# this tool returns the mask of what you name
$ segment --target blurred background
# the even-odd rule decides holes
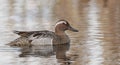
[[[18,51],[18,49],[12,49],[4,45],[15,39],[20,37],[12,32],[14,30],[30,31],[41,30],[50,30],[54,31],[54,26],[57,21],[61,19],[65,19],[66,20],[75,28],[79,30],[79,32],[75,33],[68,31],[67,32],[71,40],[70,48],[67,54],[67,55],[72,61],[68,65],[120,65],[120,46],[119,48],[120,42],[120,0],[0,0],[0,49],[0,65],[66,65],[68,64],[59,64],[59,63],[54,55],[50,57],[46,58],[42,57],[18,57],[18,56],[21,52]]]

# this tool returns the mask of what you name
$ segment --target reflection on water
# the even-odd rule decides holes
[[[86,43],[87,43],[90,56],[89,55],[90,62],[87,64],[92,65],[102,65],[100,64],[104,61],[101,60],[103,60],[102,55],[103,50],[102,52],[102,46],[100,45],[102,41],[103,40],[98,39],[104,36],[101,34],[100,26],[100,22],[98,21],[99,11],[100,11],[97,4],[96,5],[95,1],[92,1],[88,4],[90,4],[90,6],[88,14],[88,19],[91,19],[89,20],[88,21],[88,35]]]
[[[45,1],[39,0],[0,0],[0,5],[1,3],[0,10],[0,59],[0,65],[119,65],[120,63],[120,54],[119,50],[120,50],[119,44],[120,40],[120,4],[119,0],[56,0],[43,0]],[[55,22],[60,19],[65,19],[69,21],[71,25],[77,28],[81,32],[77,33],[74,33],[67,31],[68,34],[71,40],[71,41],[70,45],[66,45],[54,46],[50,45],[46,46],[40,46],[26,47],[21,49],[19,48],[12,48],[5,45],[6,44],[15,39],[19,37],[18,35],[12,33],[12,30],[44,30],[42,29],[49,30],[53,30],[54,32],[54,26]]]
[[[69,45],[71,44],[64,44],[60,45],[55,45],[54,44],[53,49],[56,53],[56,57],[58,60],[58,62],[63,62],[61,63],[66,64],[70,65],[69,59],[66,55],[66,53],[69,49]]]
[[[70,50],[69,49],[70,44],[60,44],[56,45],[43,45],[28,47],[23,47],[20,52],[21,52],[23,53],[19,54],[19,57],[28,57],[32,56],[33,57],[37,57],[50,58],[50,57],[55,55],[55,59],[56,58],[58,63],[60,63],[64,64],[69,63],[70,65],[70,60],[69,59],[66,55],[66,52]]]

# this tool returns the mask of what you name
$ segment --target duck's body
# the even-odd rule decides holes
[[[56,39],[57,37],[54,32],[45,30],[43,31],[32,31],[28,32],[30,31],[23,32],[25,31],[18,32],[20,31],[15,31],[13,32],[19,35],[22,35],[20,37],[14,40],[7,44],[7,45],[21,47],[30,46],[37,45],[45,45],[47,42],[50,46],[51,43],[50,43],[52,39]],[[47,34],[47,35],[46,36],[46,34]],[[38,44],[38,43],[39,43],[40,44]]]
[[[55,32],[49,31],[48,30],[44,30],[44,31],[14,31],[14,33],[15,33],[21,36],[21,37],[17,39],[17,41],[16,40],[12,41],[12,43],[9,43],[8,45],[14,46],[14,45],[17,46],[17,45],[20,46],[21,43],[18,44],[18,43],[16,43],[17,41],[21,41],[21,39],[23,37],[26,38],[27,41],[27,44],[29,42],[30,45],[32,42],[35,42],[35,40],[39,39],[38,40],[45,39],[45,38],[51,39],[52,40],[52,43],[53,45],[56,45],[56,44],[66,44],[66,43],[70,43],[70,40],[66,33],[65,33],[66,30],[70,30],[75,32],[78,32],[79,31],[71,27],[70,24],[67,21],[64,20],[61,20],[56,24],[56,26],[55,26]],[[15,43],[13,43],[14,41],[16,41]],[[40,41],[39,43],[41,43]],[[34,45],[34,43],[32,45]],[[49,43],[49,42],[48,42]]]

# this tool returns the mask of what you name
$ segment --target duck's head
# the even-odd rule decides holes
[[[72,27],[71,26],[66,20],[60,20],[56,23],[55,30],[55,31],[59,32],[60,31],[64,31],[69,30],[74,32],[78,32],[79,31]]]

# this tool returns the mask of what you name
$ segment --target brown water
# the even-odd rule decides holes
[[[0,5],[1,3],[0,10],[0,59],[0,65],[120,65],[120,50],[119,46],[120,38],[120,1],[116,0],[56,0],[28,0],[0,0]],[[46,52],[46,54],[50,52],[51,56],[43,56],[42,54],[38,54],[39,56],[32,55],[24,57],[19,57],[25,55],[24,51],[19,49],[20,48],[12,48],[5,45],[6,44],[15,39],[20,37],[12,32],[14,30],[29,30],[27,31],[34,30],[54,30],[54,26],[57,20],[61,19],[64,19],[68,20],[71,25],[80,31],[77,33],[72,32],[68,31],[67,32],[71,40],[70,46],[70,50],[66,48],[70,45],[64,45],[60,47],[56,46],[55,50],[57,47],[57,52],[58,53],[54,54],[53,51]],[[29,50],[31,49],[27,48],[29,52]],[[65,58],[63,59],[60,58]]]

